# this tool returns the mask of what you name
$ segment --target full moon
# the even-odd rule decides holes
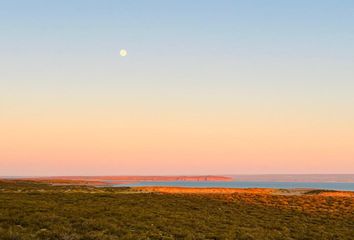
[[[120,52],[120,56],[125,57],[127,54],[127,50],[123,49],[121,49]]]

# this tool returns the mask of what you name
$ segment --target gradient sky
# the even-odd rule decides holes
[[[162,1],[74,0],[52,1],[0,0],[0,176],[46,175],[215,174],[302,173],[354,173],[354,0],[241,1],[216,1],[194,0]],[[121,48],[128,49],[128,56],[123,58],[118,55]]]

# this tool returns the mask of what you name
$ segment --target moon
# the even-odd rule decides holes
[[[121,49],[120,52],[120,56],[124,57],[127,56],[127,50],[125,49]]]

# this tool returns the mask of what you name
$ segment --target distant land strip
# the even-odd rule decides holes
[[[234,179],[232,177],[222,176],[215,176],[210,175],[206,176],[63,176],[41,177],[31,177],[15,178],[11,178],[12,181],[27,181],[43,183],[51,184],[56,185],[81,185],[104,186],[108,186],[120,184],[125,184],[141,182],[158,182],[189,181],[197,182],[200,181],[231,181]]]

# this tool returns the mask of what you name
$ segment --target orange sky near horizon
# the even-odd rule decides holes
[[[354,166],[353,158],[354,154],[353,144],[354,132],[347,129],[354,129],[352,122],[318,115],[310,112],[306,115],[299,116],[294,112],[278,109],[277,115],[264,115],[246,111],[241,110],[230,113],[221,110],[198,111],[158,109],[148,111],[148,106],[140,107],[146,110],[132,109],[121,114],[107,114],[102,109],[78,110],[74,113],[67,109],[59,112],[55,109],[49,110],[39,115],[25,113],[27,117],[21,117],[20,111],[10,117],[3,119],[0,128],[0,149],[1,169],[21,175],[121,175],[152,174],[156,175],[177,174],[231,174],[276,173],[349,173]],[[341,164],[335,164],[339,159]],[[7,172],[0,172],[1,176]]]

